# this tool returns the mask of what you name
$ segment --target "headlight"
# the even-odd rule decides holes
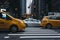
[[[25,24],[26,22],[27,24],[27,21],[23,20]]]
[[[41,23],[40,21],[39,23]]]
[[[24,23],[22,20],[21,23]]]

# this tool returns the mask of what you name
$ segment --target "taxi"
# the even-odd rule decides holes
[[[56,16],[52,15],[53,16],[44,16],[42,20],[40,25],[41,27],[50,29],[53,28],[59,28],[60,26],[60,16]]]
[[[13,17],[9,14],[7,12],[3,14],[3,13],[0,12],[0,29],[5,30],[9,30],[11,32],[16,32],[20,30],[21,31],[25,31],[23,30],[27,27],[26,26],[23,20],[18,19]]]

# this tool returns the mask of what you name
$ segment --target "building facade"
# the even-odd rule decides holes
[[[35,16],[33,16],[33,18],[38,19],[42,19],[44,17],[42,16],[47,16],[49,12],[60,12],[60,0],[33,0],[32,8],[31,12],[32,11],[31,13]],[[36,15],[34,15],[34,14],[35,14]]]
[[[48,7],[47,0],[33,0],[32,8],[31,12],[32,11],[31,13],[33,14],[33,18],[37,19],[41,19],[44,15],[47,15],[48,9]]]
[[[23,17],[24,17],[24,15],[26,12],[26,0],[15,0],[15,3],[13,0],[12,4],[14,2],[13,6],[10,7],[14,7],[12,8],[14,12],[18,17],[18,18]],[[14,9],[15,8],[17,9]]]
[[[18,18],[19,18],[23,16],[24,16],[24,15],[26,12],[26,0],[0,0],[0,8],[4,8],[8,10],[7,11],[11,12],[12,16],[13,14]]]

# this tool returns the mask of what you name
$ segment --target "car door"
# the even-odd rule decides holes
[[[28,25],[31,26],[33,26],[33,20],[29,19],[28,21]]]
[[[30,20],[31,24],[30,22],[31,26],[34,26],[34,20],[32,20],[34,19]]]
[[[2,16],[0,20],[0,23],[1,29],[5,29],[8,28],[9,24],[11,21],[8,15],[4,14],[4,16],[2,13]]]
[[[3,16],[1,12],[0,14],[0,29],[5,28],[3,27],[4,25],[5,20],[1,17]]]
[[[60,17],[58,17],[60,16],[56,17],[56,21],[58,21],[56,23],[59,28],[60,26]]]
[[[4,21],[1,17],[0,19],[0,29],[2,29],[4,24]]]
[[[58,19],[57,21],[56,16],[52,16],[50,17],[49,18],[49,23],[51,23],[54,27],[58,26]]]
[[[3,27],[4,21],[2,18],[2,13],[0,13],[0,29],[4,28]]]
[[[40,24],[38,20],[35,20],[34,22],[35,26],[39,26]]]

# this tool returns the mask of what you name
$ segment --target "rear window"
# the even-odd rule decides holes
[[[49,17],[49,19],[60,20],[60,17],[58,16],[53,16]]]
[[[56,19],[56,16],[50,16],[49,19]]]
[[[60,17],[56,17],[57,20],[60,20]]]

